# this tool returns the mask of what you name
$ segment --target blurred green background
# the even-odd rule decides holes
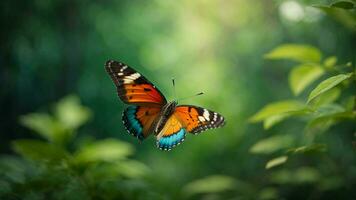
[[[125,1],[43,0],[25,1],[1,1],[0,12],[2,30],[0,34],[0,84],[1,127],[0,198],[5,199],[252,199],[356,199],[356,171],[355,149],[352,145],[356,135],[355,120],[344,122],[332,128],[318,140],[328,145],[328,150],[293,156],[284,165],[265,170],[266,162],[284,152],[286,147],[297,147],[305,137],[303,121],[295,119],[286,121],[267,130],[260,124],[250,124],[248,119],[269,102],[294,98],[305,100],[307,93],[295,98],[288,86],[288,73],[295,62],[287,60],[279,61],[267,60],[263,56],[281,44],[290,43],[315,46],[323,53],[322,59],[334,55],[338,58],[338,63],[356,62],[356,37],[355,8],[345,6],[334,12],[317,8],[311,5],[329,5],[335,1],[312,0],[294,1],[273,0],[177,1],[154,0],[150,1]],[[205,95],[185,100],[180,103],[197,105],[211,109],[224,115],[227,120],[226,127],[208,131],[198,136],[188,135],[185,142],[170,152],[159,151],[155,146],[154,136],[141,143],[126,132],[121,121],[121,116],[124,106],[118,99],[114,86],[104,69],[104,64],[109,58],[126,63],[141,72],[157,86],[171,101],[174,97],[171,78],[175,76],[177,95],[182,98],[204,90]],[[250,148],[261,140],[271,136],[282,137],[283,142],[261,153],[254,153]],[[354,94],[354,86],[343,95]]]

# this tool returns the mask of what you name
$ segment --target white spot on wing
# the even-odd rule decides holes
[[[203,115],[207,122],[208,121],[210,120],[210,115],[208,110],[204,109],[204,111]]]
[[[206,121],[204,117],[200,116],[198,116],[199,121],[203,122]]]
[[[123,72],[126,68],[127,70],[127,66],[125,64],[120,70],[120,72]]]
[[[132,83],[134,81],[130,79],[123,79],[124,83],[125,84]]]
[[[133,79],[134,80],[135,80],[141,76],[139,73],[133,73],[135,74],[131,74],[129,77]]]

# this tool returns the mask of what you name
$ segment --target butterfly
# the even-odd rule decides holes
[[[169,150],[183,142],[187,133],[198,134],[208,129],[221,127],[225,124],[225,120],[223,116],[210,110],[196,106],[188,105],[178,105],[177,101],[168,102],[162,93],[148,80],[141,74],[126,64],[112,60],[108,60],[104,66],[116,86],[118,96],[124,103],[130,105],[123,111],[122,120],[124,125],[128,132],[142,141],[153,133],[156,137],[156,144],[159,149],[164,150]]]

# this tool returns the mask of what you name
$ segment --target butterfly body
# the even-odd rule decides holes
[[[171,116],[173,114],[178,103],[176,101],[172,101],[163,106],[162,110],[159,116],[158,115],[157,123],[155,125],[154,131],[155,135],[159,134],[163,127],[167,121]]]
[[[123,111],[122,119],[125,127],[129,133],[141,140],[143,140],[151,134],[155,134],[157,141],[157,147],[162,150],[169,150],[184,141],[185,137],[187,133],[197,134],[208,129],[222,127],[225,122],[224,117],[217,113],[201,107],[188,105],[178,105],[177,101],[168,102],[160,91],[149,81],[139,73],[130,67],[120,62],[109,60],[105,66],[106,70],[109,74],[116,86],[118,95],[123,102],[130,105]]]

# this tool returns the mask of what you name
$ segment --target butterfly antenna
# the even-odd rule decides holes
[[[198,96],[205,94],[202,92],[200,92],[194,95],[189,96],[182,98],[176,100],[178,101],[179,100],[183,100],[187,99]]]
[[[177,97],[175,85],[175,80],[176,79],[172,78],[173,89],[174,93],[174,98],[177,99]]]

